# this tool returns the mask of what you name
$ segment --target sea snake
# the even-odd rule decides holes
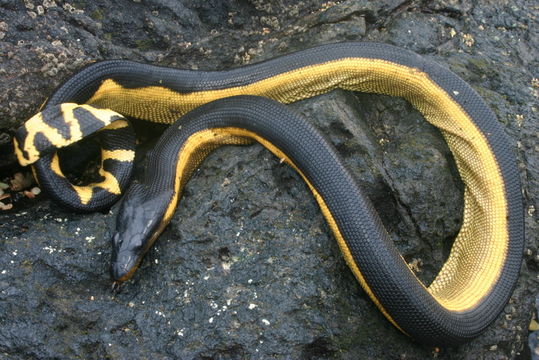
[[[375,43],[338,43],[316,47],[259,63],[226,71],[191,71],[160,67],[120,60],[98,62],[81,70],[56,90],[39,113],[20,128],[15,137],[15,151],[22,165],[33,164],[39,182],[52,198],[73,209],[87,211],[108,208],[117,198],[128,180],[134,155],[133,148],[124,147],[124,137],[134,137],[121,116],[169,124],[195,108],[170,130],[160,144],[166,151],[154,150],[151,173],[181,175],[174,182],[174,188],[154,197],[148,208],[141,206],[131,213],[132,205],[146,198],[143,184],[133,185],[118,217],[117,233],[114,237],[112,274],[115,280],[124,280],[132,274],[144,252],[162,230],[171,216],[181,189],[191,172],[211,149],[226,143],[243,143],[248,138],[258,141],[295,168],[306,181],[319,204],[352,271],[370,297],[392,324],[419,341],[431,344],[457,344],[477,336],[497,317],[511,296],[521,264],[524,241],[522,197],[513,146],[493,113],[475,91],[451,71],[412,52],[388,45]],[[295,114],[268,100],[257,97],[233,98],[202,106],[215,100],[240,95],[255,95],[287,103],[315,96],[337,88],[402,97],[411,103],[428,121],[440,130],[452,153],[464,185],[464,220],[449,256],[434,281],[426,288],[410,271],[390,240],[375,211],[357,187],[327,141]],[[103,131],[109,138],[103,146],[101,174],[104,181],[86,186],[72,186],[63,177],[55,150],[104,127]],[[150,239],[137,239],[138,228],[125,227],[137,221],[150,229]],[[329,169],[335,170],[339,178],[327,178]],[[151,187],[172,181],[168,179],[153,181]],[[311,146],[324,154],[320,159]],[[178,143],[171,146],[170,133]]]

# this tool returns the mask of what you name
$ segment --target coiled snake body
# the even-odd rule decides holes
[[[308,184],[337,240],[348,265],[369,296],[388,319],[403,332],[422,342],[434,344],[457,344],[477,336],[496,318],[510,297],[520,269],[524,238],[522,201],[518,174],[511,144],[493,113],[475,91],[452,72],[411,52],[388,45],[373,43],[341,43],[321,46],[237,69],[214,72],[170,69],[119,60],[99,62],[80,71],[55,91],[39,114],[32,118],[16,133],[15,148],[21,164],[34,164],[40,184],[56,201],[78,210],[94,210],[110,207],[128,180],[133,159],[132,133],[119,114],[161,123],[171,123],[195,108],[166,132],[154,151],[150,163],[157,180],[132,185],[121,208],[113,241],[113,262],[111,274],[115,280],[125,280],[131,276],[145,253],[170,219],[183,186],[192,172],[210,150],[224,144],[242,144],[255,139],[296,169]],[[367,198],[363,195],[326,140],[299,116],[268,99],[240,95],[255,95],[287,103],[321,94],[336,88],[403,97],[422,113],[425,119],[440,130],[452,152],[464,185],[464,221],[449,256],[434,281],[426,288],[411,272],[396,249]],[[73,186],[63,177],[54,149],[68,144],[104,127],[105,140],[102,152],[102,182],[85,186]]]

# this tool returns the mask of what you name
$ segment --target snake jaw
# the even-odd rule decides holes
[[[130,251],[126,254],[123,252],[124,254],[113,251],[111,264],[110,267],[110,274],[112,279],[116,282],[122,282],[128,280],[132,275],[137,268],[140,261],[138,258],[142,258],[142,254],[137,256]]]

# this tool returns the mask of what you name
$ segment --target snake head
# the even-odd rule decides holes
[[[110,273],[113,280],[121,282],[129,279],[138,267],[142,259],[163,228],[161,225],[163,216],[172,196],[172,191],[164,191],[156,195],[152,194],[144,185],[133,183],[130,187],[121,205],[116,224],[116,229],[112,239],[112,252]]]

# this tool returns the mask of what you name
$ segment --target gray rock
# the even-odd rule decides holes
[[[372,40],[392,43],[421,53],[452,69],[481,93],[515,141],[525,199],[527,243],[520,281],[504,313],[478,339],[455,349],[433,349],[418,345],[392,327],[377,310],[348,269],[312,196],[296,173],[258,145],[221,148],[209,156],[188,185],[175,216],[134,277],[117,295],[112,293],[108,276],[109,240],[118,206],[103,214],[70,214],[42,196],[16,203],[14,210],[0,213],[0,357],[52,359],[60,358],[251,359],[261,358],[326,359],[389,358],[502,359],[530,357],[527,329],[538,289],[537,204],[539,185],[537,35],[533,27],[538,11],[532,0],[498,2],[435,1],[431,2],[351,0],[324,4],[313,0],[268,2],[257,0],[234,2],[181,0],[63,2],[29,0],[0,2],[0,70],[0,181],[14,173],[13,157],[6,156],[12,131],[35,112],[56,85],[89,62],[100,59],[123,58],[183,68],[222,69],[270,58],[321,43],[346,40]],[[328,135],[373,202],[406,261],[419,265],[418,277],[428,283],[439,269],[459,228],[462,209],[462,187],[449,151],[440,134],[403,100],[388,97],[337,91],[292,105]],[[138,124],[147,132],[157,135],[163,128]],[[137,175],[144,170],[144,159],[141,155]]]

